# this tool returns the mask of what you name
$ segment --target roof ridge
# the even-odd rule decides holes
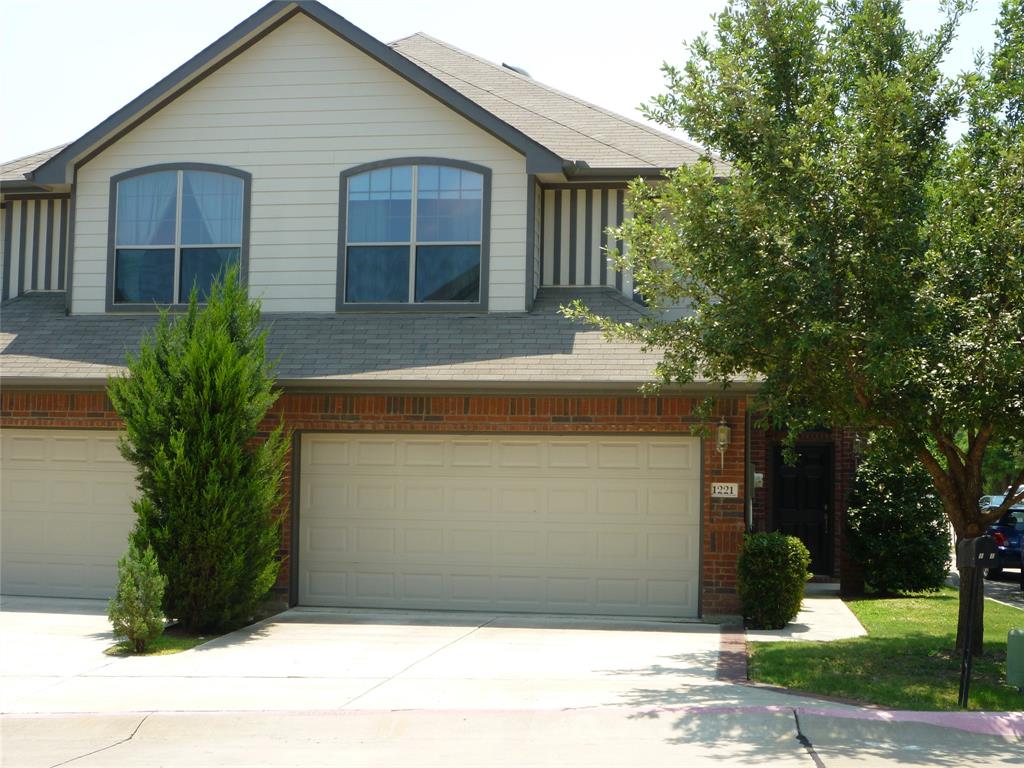
[[[394,41],[389,45],[394,46],[403,41],[416,37],[421,37],[515,77],[536,85],[550,92],[568,99],[582,106],[592,109],[605,115],[627,123],[659,138],[667,140],[701,155],[708,154],[715,160],[722,160],[716,154],[707,152],[705,148],[693,142],[679,138],[654,128],[639,121],[592,103],[533,78],[524,76],[502,65],[423,32],[417,32]]]

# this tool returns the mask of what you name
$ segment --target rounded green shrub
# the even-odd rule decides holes
[[[781,629],[798,614],[803,597],[805,584],[809,577],[810,552],[798,538],[777,532],[745,534],[738,561],[738,586],[744,619],[748,627],[756,629]]]
[[[156,555],[151,547],[141,548],[132,540],[126,553],[118,562],[119,579],[116,593],[109,603],[108,618],[112,625],[114,638],[126,641],[136,653],[144,652],[147,646],[162,634],[164,627],[164,616],[161,608],[166,582],[159,570]]]
[[[866,583],[880,593],[898,593],[936,590],[943,584],[949,569],[951,542],[945,515],[926,470],[918,463],[874,440],[857,468],[849,500],[847,523],[847,546],[851,557],[862,566]]]

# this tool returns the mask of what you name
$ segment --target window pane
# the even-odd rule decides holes
[[[379,169],[350,177],[348,184],[347,238],[349,243],[395,242],[409,242],[411,232],[411,207],[412,167],[405,166]]]
[[[209,291],[215,277],[223,277],[229,266],[239,264],[239,248],[213,248],[189,249],[183,248],[181,252],[180,283],[179,299],[182,303],[188,300],[193,286],[197,288],[199,301],[206,301]]]
[[[417,199],[417,241],[450,242],[480,241],[481,237],[482,197],[482,175],[473,172],[449,167],[423,166],[419,172]]]
[[[362,246],[347,248],[346,285],[345,302],[408,302],[409,250],[407,246]]]
[[[116,245],[173,245],[175,241],[175,232],[177,196],[177,171],[160,171],[130,178],[117,183],[117,222]]]
[[[185,171],[183,175],[181,241],[182,245],[221,244],[241,244],[242,232],[243,180],[237,177],[215,172],[199,171]]]
[[[174,260],[174,249],[148,249],[130,250],[118,249],[116,253],[115,266],[115,302],[155,303],[168,304],[173,301]]]
[[[416,302],[445,301],[479,301],[480,267],[480,246],[418,246],[416,261]]]

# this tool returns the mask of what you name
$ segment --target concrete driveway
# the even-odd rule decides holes
[[[781,766],[815,764],[806,744],[798,739],[796,710],[805,711],[805,729],[820,728],[822,739],[838,743],[834,714],[859,715],[858,709],[830,707],[823,715],[820,702],[717,680],[719,628],[701,624],[481,614],[412,613],[297,609],[173,656],[111,659],[101,653],[110,642],[102,603],[4,598],[0,615],[2,708],[0,761],[5,765],[40,766],[254,765],[591,765],[718,765],[758,760]],[[924,724],[912,758],[934,757],[946,728]],[[983,745],[987,764],[997,764],[1008,743],[999,733],[972,734],[972,744]],[[877,733],[871,751],[885,763]]]
[[[101,652],[112,643],[103,605],[100,601],[51,601],[28,598],[4,598],[0,623],[5,649],[0,665],[5,683],[0,706],[4,713],[49,713],[376,709],[536,709],[622,706],[743,705],[778,702],[778,695],[719,682],[716,677],[720,638],[719,627],[707,624],[497,614],[293,609],[180,654],[152,657],[110,658]]]

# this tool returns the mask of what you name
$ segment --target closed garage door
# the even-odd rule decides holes
[[[306,605],[609,614],[616,615],[692,617],[697,615],[700,487],[699,439],[688,437],[454,437],[305,435],[302,440],[299,536],[299,599]]]
[[[136,495],[133,468],[118,454],[115,432],[31,430],[6,429],[0,436],[0,463],[2,467],[2,490],[0,499],[0,588],[5,594],[97,598],[109,597],[116,585],[116,562],[127,547],[127,536],[135,519],[129,502]]]

